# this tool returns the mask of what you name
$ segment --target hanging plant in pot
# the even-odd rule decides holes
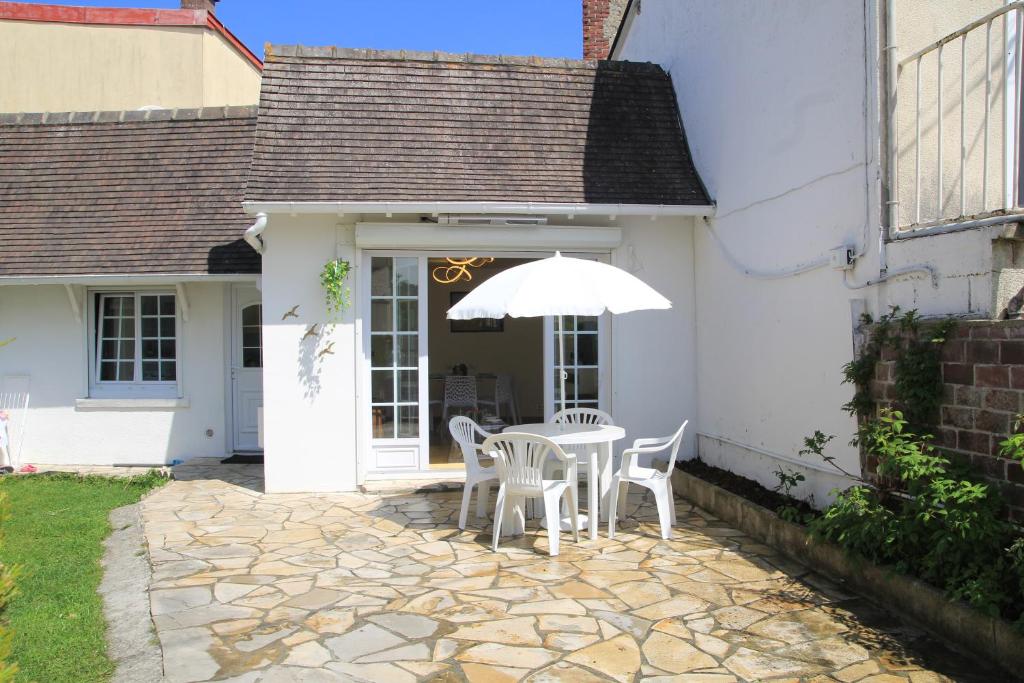
[[[348,278],[351,271],[351,266],[349,262],[343,259],[335,259],[326,263],[321,272],[320,279],[325,297],[325,301],[331,324],[335,324],[338,320],[351,305],[351,293],[347,283]]]

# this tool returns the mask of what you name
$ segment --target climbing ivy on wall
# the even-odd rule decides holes
[[[869,329],[868,339],[857,356],[843,367],[844,383],[852,384],[855,389],[854,397],[844,406],[844,410],[863,419],[873,418],[877,411],[876,400],[872,392],[872,385],[878,365],[887,349],[886,357],[894,359],[895,405],[902,413],[908,423],[916,428],[931,426],[937,422],[943,391],[941,360],[942,347],[955,328],[957,322],[950,318],[924,328],[921,318],[915,309],[902,314],[899,307],[894,306],[876,322],[867,313],[862,318],[862,324]]]

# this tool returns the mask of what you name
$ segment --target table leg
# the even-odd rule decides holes
[[[601,444],[599,453],[600,459],[600,519],[602,523],[607,522],[610,503],[610,490],[612,479],[612,468],[613,464],[612,449],[612,442],[606,442]]]
[[[589,536],[591,540],[597,540],[598,536],[598,519],[599,503],[598,499],[599,477],[599,471],[598,464],[599,458],[598,449],[592,448],[588,450],[588,516]]]

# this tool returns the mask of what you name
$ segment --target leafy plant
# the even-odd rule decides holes
[[[876,324],[871,315],[866,313],[861,318],[861,326],[870,329],[869,336],[859,355],[843,366],[843,383],[853,385],[855,392],[850,401],[843,405],[843,409],[852,415],[864,417],[871,415],[874,410],[874,400],[871,394],[870,384],[874,377],[876,366],[881,357],[882,350],[889,341],[892,324],[900,310],[898,306],[893,306],[888,313],[883,315]]]
[[[795,470],[785,468],[780,465],[778,469],[773,472],[779,481],[779,484],[773,489],[791,500],[793,497],[792,490],[805,480],[805,476],[801,473]],[[776,512],[783,520],[795,523],[799,522],[801,518],[800,510],[795,506],[791,504],[786,504],[777,507]]]
[[[896,402],[902,409],[909,423],[920,426],[935,424],[943,394],[943,384],[941,368],[941,348],[955,326],[955,320],[949,319],[938,324],[925,339],[921,339],[920,320],[915,311],[909,311],[900,321],[902,339],[895,365],[895,380]]]
[[[848,412],[863,419],[869,419],[874,415],[876,407],[871,388],[877,366],[886,348],[895,351],[895,403],[904,413],[910,424],[920,427],[933,424],[938,414],[943,394],[941,367],[941,354],[942,346],[956,326],[956,320],[948,319],[939,323],[922,339],[922,320],[915,309],[901,315],[899,306],[894,306],[875,323],[869,315],[862,316],[862,325],[870,328],[868,339],[857,356],[843,367],[844,382],[855,386],[854,397],[842,407]]]
[[[320,280],[324,292],[327,309],[332,318],[336,320],[341,315],[351,306],[351,293],[346,283],[352,267],[348,261],[341,259],[336,259],[327,262],[321,271]]]
[[[951,598],[962,599],[991,614],[1008,613],[1019,615],[1024,609],[1024,580],[1011,584],[1004,579],[1009,571],[1024,579],[1024,547],[1013,541],[1015,529],[1002,518],[1003,502],[995,489],[963,472],[933,446],[931,436],[913,433],[902,411],[883,409],[878,418],[861,424],[856,441],[867,454],[877,459],[881,482],[893,481],[893,488],[861,483],[837,494],[835,502],[810,524],[813,533],[877,563],[892,564],[945,590]]]
[[[1024,415],[1018,415],[1014,425],[1013,432],[1004,441],[1000,442],[1000,455],[1005,458],[1020,461],[1024,467]]]

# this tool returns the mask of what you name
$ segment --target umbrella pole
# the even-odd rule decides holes
[[[561,408],[564,412],[566,408],[566,393],[565,384],[566,376],[564,352],[564,341],[563,337],[564,329],[564,323],[563,316],[558,315],[558,329],[559,359],[560,370]],[[564,424],[563,420],[560,424]]]

